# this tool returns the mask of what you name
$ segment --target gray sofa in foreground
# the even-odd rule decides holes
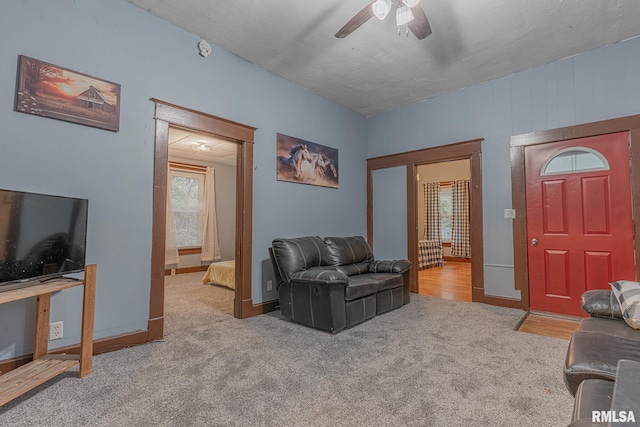
[[[570,393],[575,396],[574,408],[571,426],[640,425],[640,330],[631,328],[624,320],[619,303],[611,290],[592,290],[584,293],[581,298],[581,307],[591,316],[582,320],[578,329],[573,335],[568,347],[564,370],[564,381]],[[607,417],[629,417],[629,411],[633,411],[637,421],[630,424],[611,422],[612,418],[602,421]],[[621,365],[626,369],[621,372]]]

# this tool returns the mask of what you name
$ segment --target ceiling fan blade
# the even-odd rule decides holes
[[[412,7],[411,9],[415,18],[407,24],[409,28],[416,37],[420,40],[425,38],[432,33],[427,17],[424,11],[420,5]]]
[[[350,34],[374,16],[373,14],[372,5],[375,2],[371,2],[361,10],[339,30],[335,35],[336,38],[344,38]]]

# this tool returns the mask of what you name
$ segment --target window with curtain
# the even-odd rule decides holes
[[[440,218],[440,228],[441,240],[444,242],[450,242],[452,237],[453,212],[452,201],[452,186],[442,186],[441,183],[440,192],[439,208]]]
[[[169,170],[167,190],[167,210],[165,260],[166,266],[180,263],[180,253],[177,249],[200,248],[200,258],[202,262],[216,261],[221,259],[218,237],[217,218],[215,204],[215,176],[213,167],[206,167],[178,164],[178,166],[171,166]]]
[[[425,198],[425,213],[424,232],[423,239],[446,242],[451,242],[453,225],[453,193],[451,183],[435,183],[424,184]]]
[[[170,173],[171,197],[171,202],[175,227],[175,231],[176,243],[178,248],[192,247],[198,247],[202,246],[203,227],[203,211],[204,197],[205,193],[204,188],[205,174],[201,173],[172,169]]]

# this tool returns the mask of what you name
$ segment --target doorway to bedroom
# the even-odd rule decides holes
[[[237,148],[236,155],[235,239],[235,289],[233,301],[233,315],[237,318],[247,318],[273,310],[276,302],[253,304],[252,295],[252,210],[253,188],[253,147],[256,128],[243,124],[179,106],[154,98],[155,110],[154,166],[153,183],[153,212],[151,258],[151,273],[149,318],[146,341],[160,340],[164,336],[165,316],[165,282],[167,191],[169,176],[168,160],[169,134],[170,127],[216,136],[235,143]]]
[[[418,293],[445,299],[464,301],[472,301],[471,259],[472,251],[470,240],[470,231],[469,186],[471,175],[469,159],[456,160],[425,164],[416,166],[417,200],[418,280]]]
[[[167,298],[175,297],[180,298],[183,290],[198,294],[198,301],[233,317],[235,281],[235,242],[237,143],[215,135],[178,127],[170,126],[168,133],[168,166],[166,234],[165,284]]]

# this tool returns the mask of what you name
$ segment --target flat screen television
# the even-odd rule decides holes
[[[0,189],[0,292],[18,287],[34,284],[71,273],[83,271],[85,264],[86,236],[88,208],[88,200],[82,199]]]

